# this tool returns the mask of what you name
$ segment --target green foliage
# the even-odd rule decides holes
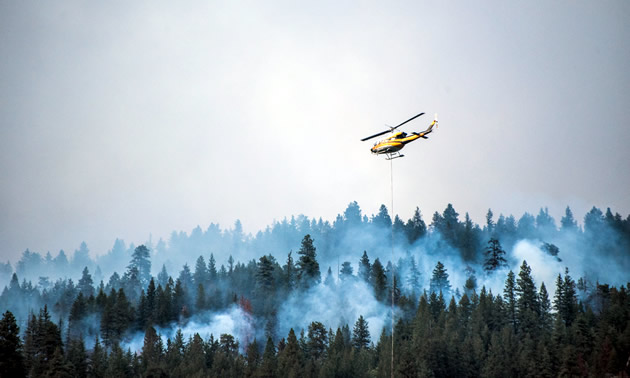
[[[22,342],[19,336],[19,328],[13,315],[10,311],[6,311],[0,321],[0,377],[22,377],[26,375],[26,371],[24,363],[24,359],[22,353]]]
[[[300,250],[297,252],[300,256],[298,263],[297,278],[301,288],[307,288],[313,285],[318,284],[321,280],[319,265],[316,258],[316,250],[311,237],[307,234],[303,238]]]

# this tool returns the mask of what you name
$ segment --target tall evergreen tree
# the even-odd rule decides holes
[[[295,288],[296,284],[297,275],[296,270],[292,256],[292,252],[290,250],[287,257],[287,264],[283,267],[285,280],[286,284],[286,289],[290,292]]]
[[[427,226],[422,217],[419,207],[416,207],[414,214],[411,219],[409,219],[406,225],[406,230],[407,238],[410,245],[414,243],[425,236],[427,232]]]
[[[0,321],[0,377],[26,377],[26,372],[22,350],[22,344],[19,333],[19,328],[15,318],[11,312],[7,310]]]
[[[370,281],[371,271],[371,266],[369,258],[366,251],[364,251],[359,263],[358,277],[363,280],[363,281],[368,282]]]
[[[370,341],[370,335],[368,327],[368,322],[364,319],[362,315],[360,315],[357,321],[354,326],[353,330],[352,341],[352,345],[357,349],[365,349],[369,347]]]
[[[81,279],[78,281],[77,288],[86,298],[94,294],[94,290],[92,277],[89,272],[87,265],[83,270]]]
[[[106,350],[102,347],[98,338],[96,337],[94,346],[90,355],[88,362],[88,376],[92,378],[104,378],[107,367],[107,354]]]
[[[212,253],[211,252],[208,262],[208,268],[207,270],[208,274],[208,278],[210,282],[215,282],[217,277],[216,261]]]
[[[446,269],[442,263],[438,261],[432,273],[432,277],[430,281],[430,293],[437,293],[442,292],[446,297],[450,296],[451,286],[448,278],[449,276]]]
[[[316,249],[314,245],[311,236],[308,234],[303,238],[300,250],[297,252],[300,256],[298,263],[298,273],[297,277],[299,283],[302,288],[308,288],[313,285],[318,284],[321,280],[321,275],[318,263],[316,257]]]
[[[515,289],[518,298],[516,303],[517,315],[517,319],[519,330],[533,334],[535,330],[538,319],[538,315],[540,310],[537,292],[533,279],[531,276],[531,269],[525,260],[524,260],[521,266],[517,280]]]
[[[507,275],[503,292],[504,294],[505,306],[506,304],[505,310],[507,318],[507,323],[512,326],[513,330],[516,330],[517,323],[517,319],[516,286],[515,275],[511,270]]]
[[[341,281],[348,281],[352,280],[353,277],[354,279],[353,273],[353,269],[351,263],[348,261],[342,262],[342,266],[340,272],[340,277]]]
[[[371,282],[374,288],[374,292],[377,300],[382,301],[386,299],[387,285],[387,277],[384,269],[378,257],[374,262],[372,266],[371,273],[372,273]]]
[[[484,264],[484,270],[489,274],[495,271],[496,269],[507,266],[507,261],[505,258],[506,252],[502,248],[500,243],[498,239],[492,238],[488,241],[488,245],[485,250],[486,260]]]
[[[203,256],[199,256],[196,261],[194,274],[193,275],[193,279],[195,287],[199,285],[207,285],[209,280],[209,276],[206,265],[205,260]]]
[[[150,252],[148,248],[144,245],[140,245],[134,250],[128,269],[135,267],[138,271],[138,277],[140,281],[142,287],[146,287],[150,281],[151,275],[151,267]]]
[[[166,269],[166,267],[164,263],[160,272],[157,277],[157,282],[158,286],[163,286],[161,287],[165,288],[168,282],[170,276],[169,275]]]
[[[275,346],[271,337],[268,337],[266,345],[263,353],[261,365],[258,371],[260,378],[272,378],[276,377],[277,367],[278,360],[277,359]]]
[[[561,230],[563,233],[570,232],[575,232],[578,230],[577,223],[569,206],[567,206],[565,210],[565,215],[562,217],[561,222]]]

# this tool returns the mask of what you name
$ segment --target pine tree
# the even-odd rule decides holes
[[[204,258],[203,256],[199,256],[196,261],[194,274],[193,275],[193,281],[196,288],[200,285],[207,285],[209,280],[209,276]]]
[[[554,308],[557,312],[557,315],[563,323],[565,327],[569,327],[577,317],[578,309],[575,281],[569,276],[568,268],[566,268],[564,280],[560,274],[559,274],[556,281],[556,291],[554,299]]]
[[[165,266],[165,264],[164,263],[160,272],[157,277],[157,282],[158,286],[163,286],[161,287],[165,288],[168,282],[170,276],[169,276]]]
[[[407,285],[414,296],[418,294],[420,290],[420,284],[421,274],[419,270],[414,257],[409,255],[409,271],[407,277]]]
[[[151,277],[151,269],[150,252],[148,248],[144,245],[140,245],[134,250],[128,269],[136,268],[138,272],[138,277],[140,281],[141,287],[146,287]]]
[[[261,257],[258,262],[255,276],[256,278],[256,289],[258,293],[262,296],[266,297],[271,296],[275,289],[275,258],[271,255],[267,255]]]
[[[371,272],[372,274],[371,282],[374,288],[375,296],[377,300],[382,301],[386,299],[387,283],[387,278],[385,272],[381,263],[378,257],[373,263]]]
[[[215,282],[217,278],[217,274],[216,263],[215,259],[212,253],[211,252],[210,257],[208,263],[208,268],[207,270],[208,274],[208,278],[211,283]]]
[[[419,207],[416,207],[413,217],[406,223],[406,228],[407,238],[410,245],[414,243],[425,236],[427,232],[427,227],[422,217]]]
[[[71,376],[75,378],[83,378],[87,377],[88,371],[88,357],[87,353],[85,349],[85,345],[82,338],[76,338],[70,340],[67,344],[66,360],[69,364],[70,372]]]
[[[276,350],[275,346],[271,337],[268,337],[266,345],[263,353],[262,360],[258,373],[260,378],[272,378],[276,377],[277,365],[278,362],[276,354]]]
[[[166,375],[162,361],[164,356],[164,349],[161,337],[152,326],[149,326],[145,333],[141,357],[141,366],[143,371],[145,371],[148,376],[162,376]]]
[[[319,360],[326,357],[326,354],[325,354],[328,341],[328,337],[327,332],[325,327],[322,323],[315,321],[310,324],[308,328],[308,340],[306,346],[308,354],[312,360]]]
[[[531,270],[526,261],[523,261],[516,283],[515,291],[518,297],[516,304],[517,316],[517,321],[519,326],[519,330],[532,334],[535,330],[538,317],[538,313],[540,308],[536,288],[531,275]]]
[[[296,282],[296,268],[292,256],[291,250],[288,254],[287,261],[286,265],[283,267],[286,286],[287,291],[290,292],[295,288]]]
[[[93,280],[86,265],[86,267],[83,270],[81,279],[78,282],[77,287],[80,293],[82,293],[84,296],[86,298],[94,294]]]
[[[145,320],[145,324],[151,324],[155,323],[156,308],[157,296],[154,279],[151,278],[147,287],[146,300],[146,305],[144,313],[142,315]]]
[[[361,314],[354,326],[353,330],[352,341],[352,345],[357,349],[365,349],[369,347],[370,341],[370,335],[368,327],[368,322],[364,319]]]
[[[349,281],[353,279],[354,278],[353,273],[353,269],[351,263],[347,261],[346,261],[342,263],[342,266],[340,272],[340,277],[341,281]]]
[[[507,266],[507,261],[505,258],[506,252],[502,248],[500,243],[498,239],[492,238],[488,241],[488,245],[485,250],[486,260],[484,264],[484,270],[489,274],[495,271],[496,269]]]
[[[308,288],[313,285],[318,284],[321,280],[321,276],[319,268],[319,264],[316,259],[316,249],[313,244],[311,236],[307,234],[303,238],[301,247],[298,253],[300,256],[298,263],[298,273],[297,278],[299,283],[302,288]]]
[[[371,270],[371,266],[369,258],[366,251],[364,251],[362,257],[359,262],[359,266],[358,275],[359,278],[366,282],[370,282]]]
[[[299,377],[302,370],[303,358],[302,351],[299,345],[297,338],[293,329],[291,328],[288,335],[286,344],[282,350],[278,354],[278,371],[281,377]]]
[[[486,228],[485,230],[487,235],[491,237],[491,239],[494,238],[495,228],[496,226],[493,220],[493,215],[494,215],[491,209],[488,209],[488,211],[486,217]]]
[[[26,371],[24,363],[24,359],[22,353],[22,343],[19,334],[19,329],[14,316],[11,312],[7,310],[0,321],[0,377],[22,377],[26,376]]]
[[[507,323],[512,326],[513,330],[516,330],[517,321],[516,312],[517,314],[516,305],[516,296],[515,287],[516,289],[515,275],[511,270],[507,276],[503,292],[506,306]]]
[[[437,293],[441,292],[445,296],[450,296],[451,286],[448,278],[449,276],[446,269],[442,263],[438,261],[432,273],[432,277],[430,281],[430,293]]]
[[[119,345],[116,343],[112,345],[111,352],[108,359],[108,364],[107,369],[105,375],[107,377],[132,377],[131,360],[123,351]]]
[[[540,308],[539,313],[539,321],[540,327],[545,333],[550,334],[552,329],[552,317],[550,312],[551,308],[551,304],[547,290],[544,281],[541,285],[538,296],[539,298],[539,304]]]
[[[374,216],[372,220],[372,223],[377,226],[383,229],[390,230],[392,226],[392,221],[390,216],[388,213],[387,207],[383,204],[382,203],[379,209],[378,215]]]
[[[92,378],[104,378],[108,363],[107,362],[107,353],[102,347],[98,338],[96,336],[95,344],[89,359],[88,364],[88,376]]]
[[[255,377],[257,370],[261,364],[262,358],[259,345],[255,338],[246,348],[246,355],[245,357],[247,365],[246,363],[245,377]]]
[[[198,284],[195,305],[195,309],[199,312],[201,312],[207,309],[208,307],[206,295],[204,287],[202,284]]]
[[[569,206],[567,206],[565,210],[565,214],[564,216],[561,220],[561,230],[563,233],[570,232],[575,232],[578,230],[577,223]]]

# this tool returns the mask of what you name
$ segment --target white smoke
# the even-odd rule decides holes
[[[297,334],[302,329],[306,330],[312,321],[319,321],[329,328],[335,329],[348,324],[351,330],[357,319],[362,315],[367,322],[372,340],[376,342],[383,328],[390,317],[390,309],[374,297],[372,288],[366,283],[361,280],[357,279],[339,283],[339,286],[329,286],[322,284],[312,287],[307,292],[293,294],[288,300],[283,303],[278,312],[279,335],[287,335],[292,327]]]
[[[221,334],[230,334],[238,341],[242,352],[244,353],[245,343],[253,340],[254,331],[253,320],[250,314],[239,307],[235,305],[223,311],[214,313],[208,312],[194,317],[182,324],[173,323],[166,327],[155,327],[157,333],[161,335],[164,345],[166,345],[167,338],[173,340],[178,329],[181,329],[185,342],[197,333],[205,340],[209,339],[211,334],[217,341]],[[124,350],[129,348],[133,351],[141,352],[144,342],[144,333],[139,332],[127,338],[122,344]]]

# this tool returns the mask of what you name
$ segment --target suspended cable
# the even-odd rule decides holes
[[[393,159],[390,159],[390,172],[391,194],[391,275],[392,279],[391,306],[391,369],[391,378],[394,378],[394,306],[395,290],[394,255],[394,196],[393,173]]]

